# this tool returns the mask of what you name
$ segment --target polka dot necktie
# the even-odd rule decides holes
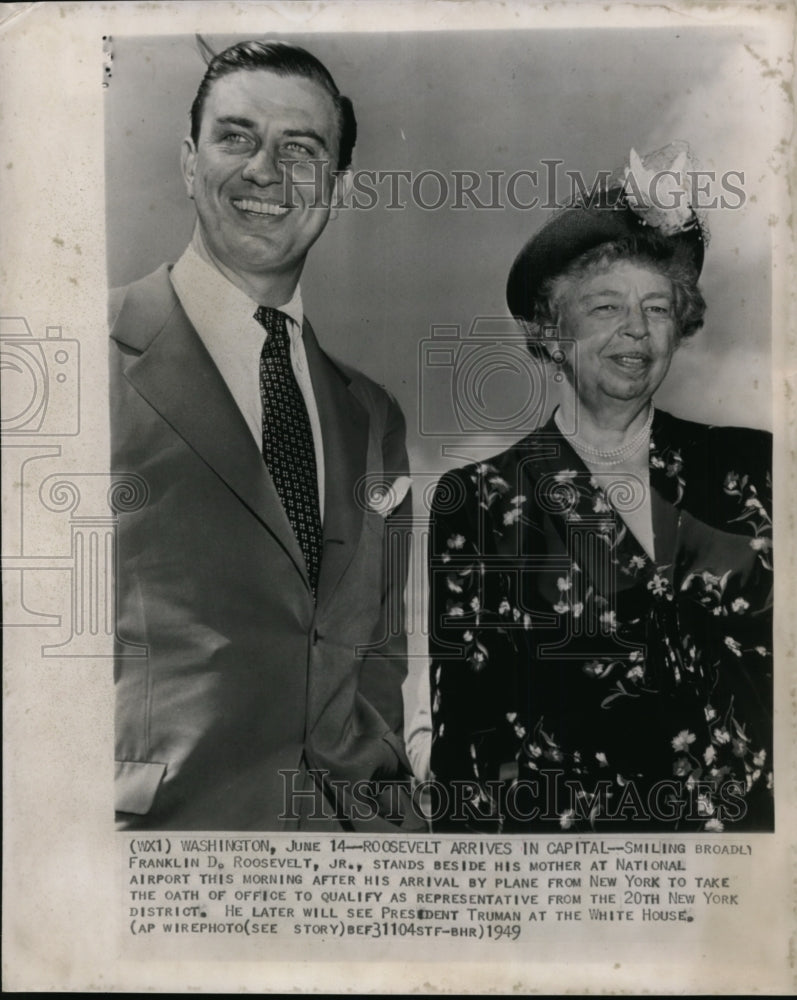
[[[263,456],[304,557],[310,584],[315,597],[317,589],[322,542],[316,459],[312,432],[305,402],[292,368],[285,313],[269,307],[258,307],[255,317],[268,334],[260,355],[260,390],[263,412]]]

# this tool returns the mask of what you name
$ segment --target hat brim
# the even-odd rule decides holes
[[[670,245],[674,256],[690,264],[699,276],[704,258],[704,244],[701,230],[697,225],[674,235],[666,237],[644,224],[637,214],[624,205],[619,205],[616,200],[591,207],[575,206],[564,208],[527,242],[516,257],[509,274],[506,293],[508,306],[513,316],[532,321],[532,306],[542,282],[559,274],[577,257],[606,243],[631,236]]]

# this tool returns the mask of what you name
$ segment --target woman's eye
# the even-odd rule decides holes
[[[646,308],[648,312],[658,316],[669,316],[670,312],[669,306],[657,305],[651,305]]]

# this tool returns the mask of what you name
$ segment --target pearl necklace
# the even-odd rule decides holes
[[[648,416],[644,425],[634,436],[630,441],[618,448],[606,451],[595,448],[578,439],[576,435],[567,435],[567,440],[576,451],[591,458],[596,464],[611,465],[619,464],[637,453],[649,435],[652,426],[654,415],[654,405],[650,404]],[[555,418],[558,428],[562,431],[557,412]]]

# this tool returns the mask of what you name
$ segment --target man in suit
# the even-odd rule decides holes
[[[137,477],[145,502],[119,514],[117,575],[116,764],[117,816],[121,829],[394,829],[419,827],[406,798],[410,768],[403,745],[402,682],[406,674],[403,598],[407,561],[388,556],[387,538],[400,537],[410,511],[403,416],[394,400],[370,380],[326,356],[304,316],[299,281],[307,253],[326,226],[334,198],[342,194],[357,130],[353,110],[321,63],[302,49],[280,43],[243,42],[212,58],[191,110],[191,134],[182,145],[182,173],[198,217],[191,244],[173,267],[165,266],[113,296],[111,327],[111,416],[113,472]],[[368,506],[369,486],[382,502]],[[147,655],[128,655],[134,643]]]

